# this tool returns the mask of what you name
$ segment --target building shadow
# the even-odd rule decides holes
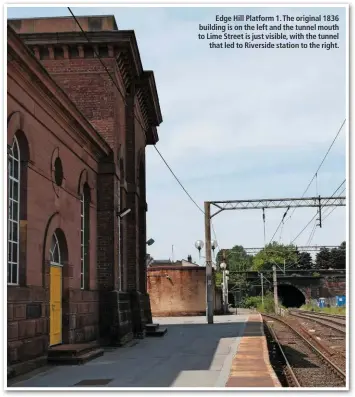
[[[258,337],[263,335],[262,325],[258,322],[230,321],[223,319],[222,323],[206,324],[189,323],[189,318],[185,317],[182,324],[164,324],[164,319],[155,319],[168,328],[167,334],[161,338],[145,338],[132,347],[123,347],[107,352],[101,357],[80,366],[58,366],[43,374],[12,385],[14,387],[72,387],[79,384],[91,387],[177,387],[181,385],[185,387],[214,387],[222,372],[227,379],[230,371],[231,361],[237,350],[237,338],[243,336]],[[302,355],[298,359],[297,365],[304,368],[315,366]],[[300,354],[295,346],[294,352],[290,346],[290,354]],[[175,322],[170,318],[168,322]]]

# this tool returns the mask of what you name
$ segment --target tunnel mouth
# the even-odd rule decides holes
[[[279,300],[282,305],[287,308],[298,308],[305,304],[306,302],[304,294],[296,287],[292,285],[286,285],[280,284],[282,285],[278,285],[278,294]]]

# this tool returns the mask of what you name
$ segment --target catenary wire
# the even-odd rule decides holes
[[[334,144],[342,129],[346,121],[346,119],[345,118],[339,129],[336,135],[322,160],[315,173],[311,179],[305,190],[302,195],[302,199],[308,190],[314,179],[318,177],[318,173],[324,162]],[[295,207],[292,212],[288,218],[284,221],[285,216],[286,215],[289,209],[287,209],[283,216],[283,217],[278,226],[270,241],[270,244],[280,227],[283,221],[284,223],[292,217],[296,209]],[[316,180],[317,184],[316,188],[318,192],[318,181]]]
[[[315,173],[311,179],[301,197],[302,199],[306,193],[311,185],[314,179],[317,178],[318,174],[319,171],[328,155],[335,142],[339,135],[346,121],[346,119],[344,119],[332,142],[322,160]],[[296,209],[297,208],[294,208],[289,218],[287,219],[290,219],[294,213]]]
[[[312,218],[306,225],[299,233],[291,242],[291,244],[301,235],[312,222],[316,217],[318,214],[317,212]],[[329,202],[329,201],[341,187],[345,182],[347,180],[344,180],[341,184],[335,191],[332,195],[326,202],[325,204]],[[322,208],[325,206],[323,205],[321,208]]]

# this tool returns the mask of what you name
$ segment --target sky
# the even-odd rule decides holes
[[[216,15],[232,16],[236,14],[265,15],[288,15],[292,16],[330,14],[326,8],[241,8],[237,10],[232,8],[135,8],[119,7],[102,8],[88,7],[71,8],[76,16],[91,15],[114,15],[119,29],[135,31],[144,69],[154,71],[164,123],[158,128],[159,140],[157,147],[181,182],[202,209],[205,201],[242,200],[302,197],[304,192],[346,117],[346,65],[345,8],[333,9],[331,13],[340,15],[339,48],[330,50],[314,49],[210,49],[207,40],[198,40],[199,24],[214,24]],[[153,147],[147,147],[147,237],[156,241],[147,251],[156,259],[182,259],[191,254],[193,259],[203,264],[194,245],[196,240],[204,240],[204,216],[178,184]],[[247,247],[260,247],[269,242],[284,214],[283,209],[266,209],[265,240],[262,210],[225,211],[212,219],[219,248],[229,248],[235,245]],[[331,196],[346,177],[346,126],[340,133],[305,197]],[[326,218],[322,228],[317,227],[310,245],[338,245],[346,239],[346,207],[338,207]],[[315,208],[298,208],[273,239],[286,245],[293,240],[316,213]],[[70,16],[66,7],[8,7],[8,18]],[[299,246],[308,245],[314,222],[293,242]]]

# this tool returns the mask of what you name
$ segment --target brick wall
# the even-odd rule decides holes
[[[54,231],[60,230],[63,236],[60,242],[63,268],[62,273],[62,343],[78,343],[98,339],[98,321],[99,309],[98,302],[96,261],[97,251],[97,190],[98,158],[109,152],[108,145],[101,149],[88,139],[89,134],[95,134],[87,122],[85,129],[79,121],[81,115],[68,112],[62,104],[60,107],[50,89],[56,90],[46,75],[33,75],[35,68],[29,73],[19,59],[10,59],[8,63],[7,95],[8,135],[8,144],[12,144],[14,134],[21,130],[21,145],[27,145],[27,157],[22,165],[25,169],[26,188],[21,197],[21,241],[20,286],[7,286],[8,322],[8,365],[18,365],[46,354],[49,343],[49,326],[50,316],[49,297],[50,245]],[[80,290],[81,256],[81,205],[80,200],[82,183],[88,183],[90,191],[89,281],[85,290]],[[64,179],[60,187],[55,184],[53,162],[57,156],[61,159]]]
[[[117,147],[122,129],[115,129],[115,113],[117,93],[115,88],[107,73],[98,59],[54,59],[52,60],[41,60],[42,63],[54,79],[65,91],[83,114],[93,125],[107,141],[113,149]],[[115,67],[115,59],[105,58],[105,64],[110,73],[113,74]]]
[[[61,157],[65,158],[65,187],[71,194],[61,193],[56,200],[48,196],[48,190],[44,183],[34,182],[35,177],[29,173],[29,190],[36,185],[46,199],[41,205],[47,211],[53,205],[59,214],[57,223],[63,226],[68,245],[69,257],[67,265],[68,273],[64,280],[66,289],[77,290],[80,280],[77,262],[80,257],[73,248],[80,237],[80,230],[70,224],[76,222],[78,207],[73,198],[76,186],[74,181],[79,159],[83,160],[93,176],[91,185],[93,202],[90,214],[95,218],[90,228],[91,243],[97,240],[97,244],[90,243],[90,262],[90,289],[99,292],[87,298],[99,307],[102,336],[109,337],[118,328],[120,341],[129,338],[132,333],[130,327],[141,329],[144,322],[150,318],[148,296],[145,292],[145,213],[139,209],[141,205],[145,206],[145,189],[139,189],[138,173],[139,159],[138,153],[144,152],[146,144],[145,133],[154,134],[155,128],[161,121],[160,109],[154,117],[150,107],[140,95],[144,95],[135,85],[140,86],[136,73],[146,76],[141,70],[140,58],[134,66],[135,49],[128,49],[126,38],[118,38],[109,43],[104,37],[102,42],[90,45],[84,41],[80,33],[49,35],[26,35],[26,32],[53,32],[53,26],[62,23],[56,32],[71,32],[75,26],[66,18],[57,20],[43,20],[12,21],[14,26],[35,56],[83,114],[97,130],[112,150],[109,154],[93,157],[88,148],[89,144],[79,134],[71,134],[75,142],[67,141],[65,146],[74,154],[71,160],[62,146],[68,136],[64,133],[59,143],[47,134],[43,137],[39,146],[36,142],[38,134],[36,128],[32,128],[30,150],[45,158],[54,144],[61,153]],[[86,329],[75,334],[75,340],[82,339],[82,332],[87,336],[96,332],[97,319],[87,305],[78,305],[73,301],[65,303],[68,338],[72,340],[73,330],[80,324],[80,329]],[[50,111],[43,111],[31,98],[26,104],[41,122],[40,130],[55,130],[58,114],[53,118]],[[97,18],[81,18],[85,30],[117,30],[113,17],[103,17],[100,22]],[[131,207],[131,212],[121,223],[123,235],[120,254],[119,226],[115,212],[124,207]],[[38,252],[30,259],[36,261],[35,256],[40,257],[43,265],[42,251],[32,231],[24,237],[32,247],[38,247]],[[46,289],[44,269],[41,273],[31,270],[26,276],[35,284],[42,283]],[[119,93],[94,53],[95,48],[123,94]],[[90,313],[91,325],[79,315],[79,310]],[[23,100],[27,99],[28,91],[34,91],[35,84],[24,91]],[[29,232],[34,224],[30,219],[25,221]],[[120,285],[130,294],[116,293]],[[122,260],[122,275],[118,269],[119,255]],[[37,103],[44,94],[37,91]],[[154,143],[157,138],[150,135],[150,144]],[[15,90],[12,86],[12,94],[22,97]],[[43,226],[36,226],[36,233],[41,230]],[[130,43],[135,46],[136,42],[133,36]],[[69,37],[70,45],[65,41],[65,37]],[[124,40],[124,46],[120,46],[120,40]],[[65,42],[58,44],[63,37]],[[45,98],[50,104],[51,98]],[[153,97],[155,84],[153,80]],[[115,325],[111,327],[112,318]],[[140,288],[144,294],[139,294]]]
[[[150,298],[151,310],[153,316],[173,316],[196,315],[203,315],[206,311],[206,275],[205,268],[201,267],[194,267],[174,268],[170,267],[160,268],[149,267],[147,274],[147,288]]]

